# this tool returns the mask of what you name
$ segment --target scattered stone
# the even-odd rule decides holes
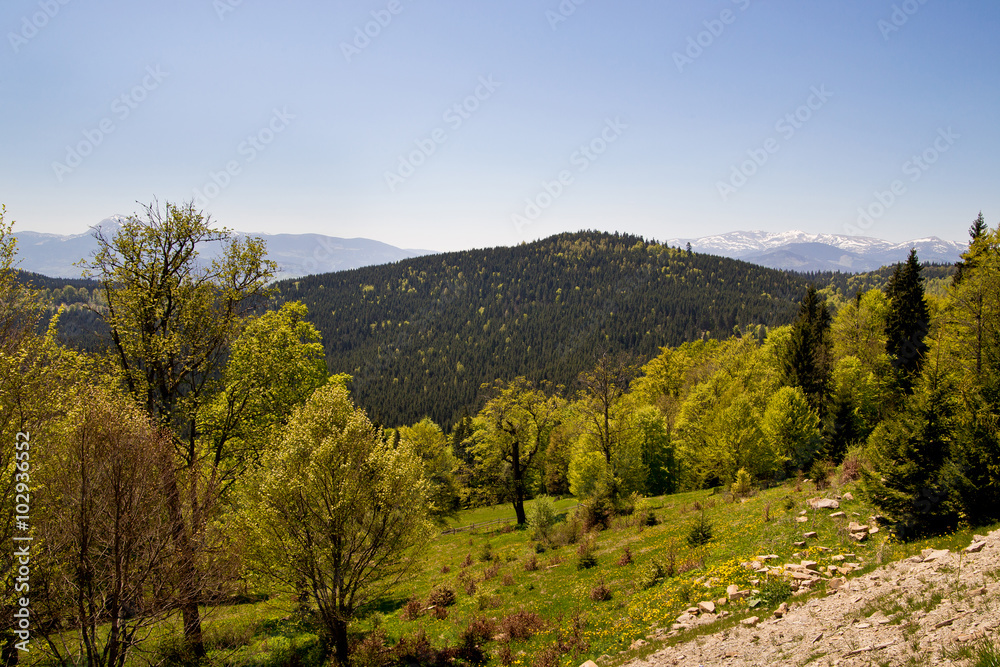
[[[832,551],[832,549],[828,547],[824,546],[818,546],[816,547],[819,551],[824,552],[828,552]]]
[[[938,550],[932,549],[926,549],[921,552],[923,558],[923,562],[933,562],[941,559],[947,556],[951,552],[947,549],[942,549]]]
[[[867,538],[868,534],[866,531],[864,532],[851,533],[851,537],[856,541],[861,542]]]
[[[850,501],[854,500],[854,499],[853,495],[849,492],[843,494],[842,499],[846,501]]]
[[[649,643],[641,638],[634,640],[630,646],[630,650],[635,650],[640,649]]]
[[[813,539],[818,537],[817,533],[813,531],[803,533],[803,537],[807,539]]]
[[[795,521],[799,523],[804,523],[808,521],[808,517],[804,516],[799,516],[795,518]]]
[[[788,611],[788,607],[787,603],[783,602],[779,606],[773,613],[775,618],[782,618]]]
[[[740,621],[741,624],[745,626],[755,626],[759,622],[760,618],[756,616],[752,616],[747,618]]]
[[[689,613],[683,613],[676,619],[678,624],[685,625],[691,624],[695,621],[696,617]]]
[[[880,532],[880,529],[876,526],[877,527],[872,527],[868,529],[868,535],[872,535],[876,534]]]
[[[587,660],[587,661],[581,664],[580,667],[600,667],[595,662],[591,660]]]
[[[827,590],[833,592],[837,591],[844,587],[847,581],[845,577],[839,577],[828,580],[827,585]]]
[[[804,560],[801,563],[801,567],[807,570],[811,570],[815,571],[818,570],[818,564],[816,561]]]
[[[803,541],[793,542],[793,546],[800,548],[805,546],[807,542]]]
[[[714,614],[716,607],[714,602],[710,601],[703,601],[698,603],[698,608],[702,611],[707,613]]]
[[[824,498],[815,498],[809,500],[808,503],[813,509],[839,509],[840,504],[837,500]]]
[[[851,521],[848,526],[848,532],[854,533],[868,530],[868,526],[859,523],[855,521]]]
[[[978,542],[974,542],[963,550],[967,553],[976,553],[980,552],[987,542],[984,541],[980,541]]]

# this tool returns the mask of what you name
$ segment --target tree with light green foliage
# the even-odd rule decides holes
[[[266,258],[265,244],[260,238],[231,236],[227,230],[218,228],[192,204],[153,204],[125,220],[112,237],[100,230],[96,233],[97,251],[83,264],[87,274],[100,282],[103,304],[98,313],[110,330],[112,348],[109,357],[127,394],[158,424],[173,435],[176,474],[163,483],[174,528],[175,547],[181,555],[182,580],[187,587],[182,606],[185,639],[196,658],[205,654],[199,605],[206,585],[204,574],[220,560],[207,555],[213,546],[221,548],[225,536],[215,521],[224,508],[220,497],[251,459],[264,431],[256,426],[278,423],[310,384],[292,386],[297,379],[316,378],[316,335],[293,307],[252,328],[272,291],[268,286],[276,265]],[[210,247],[217,251],[209,262],[199,254]],[[305,370],[280,365],[281,360],[304,364]],[[288,327],[286,332],[262,331],[270,327]],[[287,346],[286,351],[269,345]]]
[[[425,418],[412,426],[398,428],[400,440],[405,440],[422,461],[425,475],[431,486],[431,499],[433,507],[433,515],[440,520],[454,515],[459,508],[462,495],[461,485],[458,478],[459,462],[452,451],[451,446],[441,428],[429,418]]]
[[[476,417],[482,428],[476,432],[477,439],[472,448],[478,467],[488,472],[487,476],[503,484],[505,493],[512,503],[518,525],[526,524],[524,504],[529,495],[529,484],[532,476],[537,475],[539,466],[550,432],[558,421],[564,402],[557,393],[550,395],[523,377],[518,377],[507,383],[498,381],[492,385],[483,385],[493,394]]]
[[[316,608],[324,647],[332,652],[338,665],[350,664],[348,630],[359,609],[385,596],[397,583],[414,572],[433,533],[429,482],[425,478],[421,459],[404,438],[394,447],[353,402],[342,382],[334,381],[315,391],[306,404],[295,412],[280,440],[267,451],[253,482],[244,522],[253,537],[256,565],[294,592],[307,582],[309,595]]]
[[[776,448],[791,470],[803,470],[808,468],[821,444],[820,421],[818,416],[810,406],[801,388],[786,386],[780,388],[768,399],[761,423],[761,429],[772,445]]]

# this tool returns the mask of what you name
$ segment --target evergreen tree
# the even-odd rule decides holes
[[[953,284],[957,285],[962,282],[966,271],[974,265],[972,254],[976,241],[982,238],[989,230],[981,210],[977,218],[970,227],[969,231],[970,237],[970,248],[955,265],[957,270],[953,277]]]
[[[944,532],[956,525],[961,515],[961,493],[966,484],[954,457],[958,449],[959,427],[957,420],[956,387],[936,370],[925,379],[921,389],[909,398],[903,412],[878,427],[869,440],[869,456],[874,469],[863,471],[862,487],[876,507],[894,522],[894,530],[902,539],[912,539],[924,535]]]
[[[830,326],[831,320],[825,301],[821,301],[814,285],[810,285],[800,305],[798,317],[794,323],[791,335],[783,362],[786,382],[790,385],[800,387],[808,400],[811,407],[820,415],[825,415],[829,396],[832,367],[832,345],[830,335]]]
[[[920,369],[927,347],[924,340],[928,332],[929,324],[929,312],[925,298],[920,266],[915,249],[912,248],[907,261],[897,265],[886,289],[890,302],[886,325],[887,341],[887,351],[893,359],[900,385],[906,393],[910,393],[914,380]]]

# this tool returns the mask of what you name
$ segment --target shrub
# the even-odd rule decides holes
[[[859,456],[853,455],[845,459],[842,465],[840,477],[840,483],[845,484],[860,479],[862,468],[862,462]]]
[[[432,614],[436,620],[446,620],[449,614],[449,610],[445,607],[439,607],[435,606],[432,611]]]
[[[457,598],[454,590],[444,586],[436,586],[431,592],[428,599],[429,605],[437,607],[448,607],[455,603]]]
[[[441,571],[442,574],[447,574],[451,572],[451,568],[446,564],[447,565],[442,566]]]
[[[476,581],[471,577],[466,579],[462,582],[464,591],[467,595],[471,596],[475,594],[477,589]]]
[[[792,593],[791,585],[788,581],[779,577],[774,578],[770,578],[759,586],[759,592],[755,597],[763,602],[766,606],[776,605],[788,599]]]
[[[655,513],[652,509],[648,509],[643,522],[645,526],[650,527],[656,526],[659,523]]]
[[[532,663],[532,667],[558,667],[560,663],[560,658],[561,654],[557,646],[549,646],[538,653],[534,658]]]
[[[818,460],[813,463],[809,475],[814,479],[817,490],[823,490],[829,488],[831,478],[834,474],[836,470],[836,466],[829,460]]]
[[[507,572],[503,575],[502,582],[504,586],[512,586],[516,583],[512,573]]]
[[[492,549],[492,545],[488,542],[485,542],[482,547],[479,554],[479,560],[482,562],[489,562],[493,560],[494,556]]]
[[[402,613],[403,620],[410,621],[414,620],[422,615],[424,610],[424,605],[421,600],[415,597],[411,597],[404,606]]]
[[[610,600],[612,598],[612,594],[611,590],[602,579],[595,587],[591,589],[589,596],[590,600],[597,602]]]
[[[536,613],[526,611],[522,609],[504,618],[500,622],[499,627],[500,631],[506,634],[511,640],[527,640],[544,627],[543,619]]]
[[[630,564],[634,561],[629,547],[626,546],[622,554],[617,562],[618,566],[625,566]]]
[[[712,534],[713,528],[711,523],[707,521],[704,511],[702,511],[699,520],[692,525],[689,531],[687,538],[688,543],[693,547],[701,546],[708,543],[712,538]]]
[[[532,539],[539,540],[549,541],[551,532],[556,523],[557,518],[551,497],[546,496],[541,496],[535,499],[528,516],[528,524],[532,531]]]
[[[577,570],[588,569],[597,566],[597,560],[593,538],[589,537],[581,541],[577,549]]]
[[[581,532],[581,521],[576,513],[569,520],[556,526],[552,533],[552,541],[555,546],[565,546],[576,543],[579,539]]]
[[[390,651],[386,645],[386,633],[382,630],[376,630],[367,634],[353,649],[351,653],[351,664],[360,667],[386,667],[391,663]]]
[[[484,570],[483,579],[485,581],[492,579],[497,576],[501,568],[502,563],[498,560],[495,561],[489,566]]]
[[[612,504],[609,498],[603,495],[599,495],[588,499],[581,503],[576,510],[576,514],[579,518],[582,530],[588,532],[594,529],[602,530],[606,529],[610,526],[612,517],[614,513]]]
[[[660,583],[665,579],[667,575],[663,564],[659,561],[654,559],[647,567],[638,581],[640,588],[645,589],[651,588]]]
[[[750,473],[744,468],[740,468],[737,473],[735,481],[731,484],[731,493],[735,496],[741,498],[748,497],[751,493],[752,489]]]
[[[467,554],[464,560],[462,561],[461,566],[463,568],[470,567],[473,562],[471,554]]]
[[[535,554],[531,554],[525,561],[524,566],[524,571],[535,571],[539,569],[537,556]]]

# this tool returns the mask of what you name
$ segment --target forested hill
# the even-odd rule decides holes
[[[518,246],[448,253],[278,283],[283,299],[305,301],[312,321],[322,333],[330,371],[353,374],[355,398],[375,419],[387,425],[411,424],[426,415],[445,426],[455,422],[466,408],[473,414],[478,408],[480,384],[519,375],[573,387],[577,373],[592,366],[599,350],[627,350],[648,360],[662,347],[706,336],[730,336],[735,325],[781,325],[793,321],[808,278],[716,256],[689,253],[628,235],[581,231]]]

